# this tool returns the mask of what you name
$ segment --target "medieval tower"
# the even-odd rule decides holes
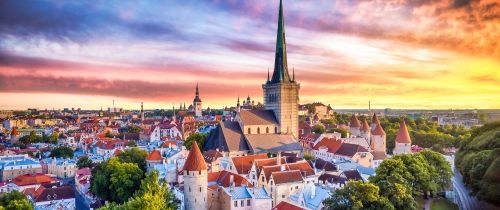
[[[270,79],[268,71],[268,78],[266,83],[262,85],[263,89],[264,101],[265,109],[273,111],[279,123],[279,132],[283,134],[290,134],[298,138],[298,108],[300,83],[296,83],[293,72],[292,79],[288,71],[284,22],[282,1],[280,0],[277,37],[274,69],[272,77]]]
[[[194,142],[187,158],[183,169],[184,189],[184,204],[186,210],[200,210],[207,209],[207,187],[208,183],[207,178],[207,166],[198,145]]]
[[[198,83],[196,86],[195,98],[193,100],[193,107],[195,114],[196,117],[201,117],[202,115],[202,102],[199,96],[199,94]]]

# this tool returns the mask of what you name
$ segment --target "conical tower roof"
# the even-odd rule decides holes
[[[283,9],[282,0],[280,0],[278,23],[277,39],[276,43],[275,60],[275,64],[273,74],[270,83],[292,82],[289,75],[287,63],[286,42],[285,35],[284,22]]]
[[[207,170],[207,166],[202,154],[196,142],[193,142],[192,147],[184,165],[183,170],[186,171],[196,171]]]
[[[360,128],[361,126],[359,121],[355,115],[356,114],[353,114],[350,119],[350,127],[353,127]]]
[[[380,124],[381,123],[378,123],[375,128],[372,132],[372,135],[378,135],[380,136],[385,135],[385,132]]]
[[[371,123],[374,124],[380,124],[380,123],[376,114],[373,114],[372,120]]]
[[[410,143],[411,145],[411,139],[405,122],[403,118],[400,123],[400,127],[397,134],[395,141],[398,143]]]
[[[371,128],[370,127],[368,124],[366,119],[364,119],[363,122],[361,129],[361,130],[366,131],[367,131]]]

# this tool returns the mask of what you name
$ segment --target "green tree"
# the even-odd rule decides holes
[[[132,140],[130,140],[127,142],[127,146],[130,147],[136,147],[137,145],[136,141]]]
[[[91,179],[91,192],[102,199],[121,204],[129,199],[139,187],[140,179],[141,181],[145,173],[134,163],[126,163],[120,162],[118,158],[112,158],[107,161],[100,164],[94,168]]]
[[[132,198],[125,203],[121,205],[111,204],[106,205],[103,209],[140,209],[163,210],[173,210],[178,208],[178,201],[175,197],[173,193],[169,190],[168,185],[164,182],[160,182],[158,178],[158,172],[155,170],[150,173],[141,181],[141,185]]]
[[[140,133],[142,129],[139,127],[135,125],[132,125],[128,126],[128,132],[131,133]]]
[[[51,152],[50,157],[63,158],[73,158],[74,154],[73,149],[69,147],[65,146],[55,147]]]
[[[325,199],[323,202],[325,209],[339,209],[337,210],[346,209],[386,209],[391,210],[395,207],[389,202],[387,198],[379,195],[379,187],[371,183],[366,183],[359,181],[349,181],[344,188],[339,189],[335,191],[330,198]]]
[[[451,185],[451,179],[453,175],[452,171],[451,166],[447,160],[439,153],[429,150],[425,150],[415,155],[422,156],[425,160],[429,168],[430,176],[433,183],[437,184],[439,190],[444,190]]]
[[[203,148],[203,146],[206,140],[208,135],[207,134],[195,133],[189,136],[184,143],[184,145],[188,150],[191,149],[192,144],[193,142],[197,142],[198,146],[201,148]]]
[[[53,132],[48,138],[47,144],[48,143],[57,144],[59,136],[60,135],[56,132]]]
[[[146,172],[147,163],[146,162],[146,158],[148,154],[146,151],[141,149],[137,147],[133,147],[128,149],[127,149],[122,152],[117,156],[121,162],[128,163],[133,163],[137,165],[143,172]]]
[[[314,156],[308,154],[304,154],[303,158],[306,160],[313,160],[314,158]]]
[[[15,190],[11,192],[0,195],[0,207],[2,207],[7,210],[32,210],[33,208],[31,204],[24,194],[21,193]]]
[[[341,138],[347,138],[347,133],[349,132],[345,129],[341,128],[334,128],[330,130],[331,133],[338,132],[336,133],[341,133]]]
[[[312,128],[312,131],[317,134],[321,134],[325,133],[325,126],[321,124],[316,124],[318,125],[314,125]]]
[[[76,164],[79,169],[84,168],[86,168],[87,167],[92,169],[94,166],[94,164],[92,160],[87,156],[84,156],[82,157],[78,160]]]

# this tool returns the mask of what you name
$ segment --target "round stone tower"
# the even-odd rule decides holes
[[[186,210],[200,210],[207,209],[207,166],[200,150],[197,143],[193,143],[189,154],[187,158],[183,169],[184,189],[184,204]]]

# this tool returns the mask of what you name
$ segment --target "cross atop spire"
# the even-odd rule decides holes
[[[275,61],[274,71],[270,83],[291,82],[290,77],[288,71],[287,61],[286,48],[285,31],[284,26],[284,20],[283,11],[282,0],[280,0],[279,12],[278,23],[277,40],[276,42]]]

